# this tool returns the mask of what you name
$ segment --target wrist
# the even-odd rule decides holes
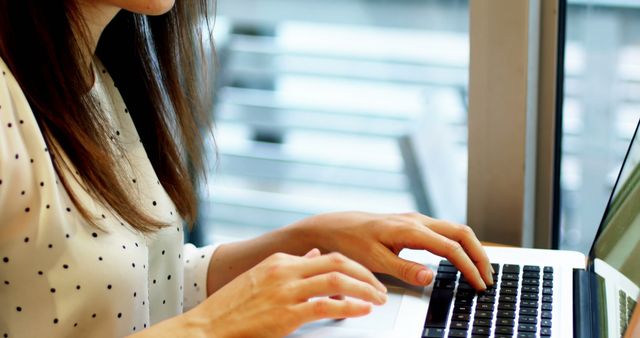
[[[208,320],[196,311],[197,307],[187,312],[167,319],[166,319],[135,334],[127,336],[131,338],[172,337],[197,337],[218,338],[222,336],[211,327],[210,320]]]
[[[293,243],[298,246],[296,253],[302,255],[314,248],[318,248],[324,253],[331,251],[329,244],[329,240],[327,237],[326,224],[323,220],[325,215],[316,215],[301,220],[281,229],[285,238],[286,243]]]
[[[180,324],[179,325],[182,332],[186,333],[184,337],[200,337],[217,338],[222,337],[213,326],[210,316],[208,316],[200,311],[200,306],[196,306],[196,307],[187,312],[175,317]]]

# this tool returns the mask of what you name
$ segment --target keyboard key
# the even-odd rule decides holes
[[[543,295],[542,300],[543,303],[552,303],[553,299],[551,295]]]
[[[446,260],[441,260],[439,264],[439,265],[444,266],[453,266],[453,265],[450,261]]]
[[[503,271],[504,273],[508,273],[519,274],[520,269],[520,265],[506,264],[504,265],[503,266]]]
[[[497,318],[496,321],[496,325],[505,326],[514,326],[515,322],[515,320],[510,318]]]
[[[452,301],[453,297],[453,290],[445,289],[434,289],[430,298],[429,307],[425,324],[425,327],[437,327],[444,328],[446,325],[447,318]]]
[[[517,288],[518,286],[518,281],[507,280],[503,280],[501,284],[501,287],[506,288]]]
[[[633,313],[634,310],[636,305],[636,301],[632,298],[628,296],[627,297],[627,306],[628,312]]]
[[[552,288],[543,288],[543,295],[552,295],[553,293],[553,292]]]
[[[553,280],[553,274],[551,273],[544,273],[543,278],[543,280]]]
[[[491,311],[477,311],[475,312],[475,316],[476,320],[478,318],[489,319],[493,318],[493,312]]]
[[[506,303],[506,302],[510,303],[514,303],[517,301],[517,297],[514,295],[500,295],[499,302],[500,303]]]
[[[467,330],[457,330],[453,329],[449,331],[449,333],[448,337],[461,337],[466,338],[467,334]]]
[[[547,311],[551,311],[553,306],[552,305],[551,303],[543,303],[541,308],[543,309],[541,310]]]
[[[542,319],[551,319],[552,317],[552,312],[550,311],[542,311],[541,316]]]
[[[476,306],[476,310],[492,311],[494,307],[494,305],[490,303],[477,303]]]
[[[513,334],[514,330],[513,327],[507,326],[496,326],[495,330],[496,334]]]
[[[502,278],[503,282],[505,280],[513,280],[518,281],[519,279],[519,275],[517,274],[507,273],[503,273]]]
[[[554,269],[553,271],[553,267],[549,266],[545,266],[543,272],[546,273],[553,273]]]
[[[518,333],[517,337],[520,338],[536,338],[536,337],[535,333],[531,332],[518,332]]]
[[[436,279],[434,286],[434,289],[451,289],[455,288],[455,280],[450,280]]]
[[[521,307],[520,310],[520,315],[536,316],[538,311],[537,310],[536,308],[529,308]]]
[[[497,313],[497,317],[502,318],[515,318],[516,313],[514,312],[516,311],[504,310],[498,310]]]
[[[537,324],[537,317],[533,316],[519,316],[518,322],[520,323]]]
[[[538,301],[528,300],[521,300],[520,305],[521,308],[525,307],[528,308],[538,308]]]
[[[469,305],[455,305],[454,308],[453,312],[456,313],[471,313],[471,306]]]
[[[422,335],[422,338],[440,338],[444,337],[444,329],[442,328],[425,328]]]
[[[466,283],[459,283],[458,286],[458,290],[471,290],[475,292],[475,290],[470,284]]]
[[[523,278],[539,279],[540,277],[540,276],[539,272],[537,272],[525,271],[523,274]]]
[[[540,272],[540,267],[538,266],[525,265],[523,268],[523,271],[530,272]]]
[[[551,280],[544,280],[543,283],[543,287],[548,287],[552,288],[553,286],[553,281]]]
[[[521,289],[522,292],[525,293],[533,293],[538,294],[539,292],[539,287],[535,286],[527,285],[523,285]]]
[[[493,337],[496,338],[512,338],[512,334],[497,334]]]
[[[494,272],[495,274],[499,273],[500,269],[500,265],[496,263],[491,263],[492,268],[493,266]]]
[[[465,321],[452,321],[449,327],[452,329],[458,329],[467,330],[469,327],[469,323]]]
[[[475,327],[481,326],[484,327],[491,327],[492,323],[492,320],[489,318],[477,318],[479,317],[474,318],[473,326]]]
[[[518,324],[518,331],[521,332],[536,332],[537,328],[538,327],[534,324],[530,324],[522,323],[520,324]]]
[[[538,298],[539,298],[537,293],[522,293],[520,297],[522,301],[523,300],[538,300]]]
[[[515,288],[502,288],[500,292],[500,295],[516,295],[518,294],[518,290]]]
[[[438,274],[443,273],[448,273],[453,274],[455,275],[458,271],[457,267],[445,265],[440,265],[437,270]]]
[[[476,296],[476,292],[473,290],[458,290],[456,294],[456,298],[465,298],[472,299]]]
[[[551,327],[552,325],[552,323],[550,319],[542,319],[541,322],[541,326],[544,327]]]
[[[477,302],[482,303],[494,303],[495,301],[495,296],[485,295],[481,295],[477,297]]]
[[[522,284],[524,285],[539,286],[540,283],[538,279],[536,279],[526,278],[525,280],[524,278]]]
[[[489,327],[477,326],[472,329],[472,334],[482,336],[489,336],[490,332],[491,329]]]
[[[436,280],[451,280],[455,281],[457,279],[457,275],[455,273],[451,273],[439,272],[436,275]]]
[[[469,321],[470,319],[470,314],[464,313],[454,313],[451,320],[454,321]]]
[[[543,327],[542,329],[541,327],[540,335],[543,336],[551,336],[551,328],[547,327]]]
[[[496,288],[489,288],[484,291],[478,294],[482,295],[486,295],[495,296],[496,294]]]
[[[498,309],[503,310],[510,310],[514,311],[516,308],[516,304],[514,303],[499,303],[498,305]]]
[[[457,298],[456,296],[455,305],[472,305],[472,299],[468,298]]]

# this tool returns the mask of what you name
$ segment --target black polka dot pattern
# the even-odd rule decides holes
[[[92,328],[113,327],[115,336],[126,336],[164,318],[175,316],[205,299],[207,291],[195,286],[206,282],[207,267],[205,263],[211,255],[212,248],[197,249],[191,246],[187,251],[183,245],[182,224],[175,209],[148,160],[128,111],[111,82],[105,68],[97,68],[95,91],[106,114],[110,114],[110,133],[122,147],[133,168],[121,176],[139,195],[140,206],[154,216],[172,225],[149,236],[138,234],[116,214],[79,190],[75,191],[81,205],[85,205],[97,227],[86,222],[60,181],[53,167],[53,151],[49,150],[29,105],[22,96],[13,96],[20,88],[13,78],[8,91],[8,77],[0,77],[0,101],[0,144],[9,146],[0,157],[0,185],[0,221],[19,231],[11,232],[0,246],[0,291],[3,295],[0,305],[0,318],[12,318],[8,325],[0,328],[0,337],[31,337],[36,327],[41,332],[64,332],[69,335],[91,335]],[[74,189],[80,189],[75,177],[83,176],[72,167],[61,173]],[[8,209],[17,219],[4,220],[3,216]],[[0,69],[5,73],[6,65],[0,59]],[[6,170],[6,164],[18,169]],[[17,176],[4,176],[17,171]]]

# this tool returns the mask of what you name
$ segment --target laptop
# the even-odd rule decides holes
[[[340,320],[325,320],[305,325],[290,336],[299,338],[324,337],[383,337],[387,338],[490,337],[623,337],[640,293],[640,149],[639,122],[626,155],[588,256],[578,252],[553,250],[489,247],[485,248],[495,270],[493,287],[482,293],[476,293],[457,269],[448,261],[424,251],[404,250],[400,256],[425,264],[437,272],[433,282],[427,287],[413,287],[387,276],[379,276],[390,290],[387,304],[375,308],[369,316]]]

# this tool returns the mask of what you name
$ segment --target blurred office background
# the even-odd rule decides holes
[[[215,106],[217,163],[212,163],[207,189],[202,188],[200,221],[193,239],[200,244],[254,236],[313,214],[341,210],[360,210],[376,212],[397,212],[417,210],[437,217],[466,222],[467,132],[467,101],[469,53],[469,9],[467,0],[329,0],[321,2],[297,0],[219,0],[214,31],[220,65]],[[617,169],[640,112],[640,2],[618,0],[570,0],[568,6],[562,168],[562,211],[560,248],[586,251],[604,207]]]

